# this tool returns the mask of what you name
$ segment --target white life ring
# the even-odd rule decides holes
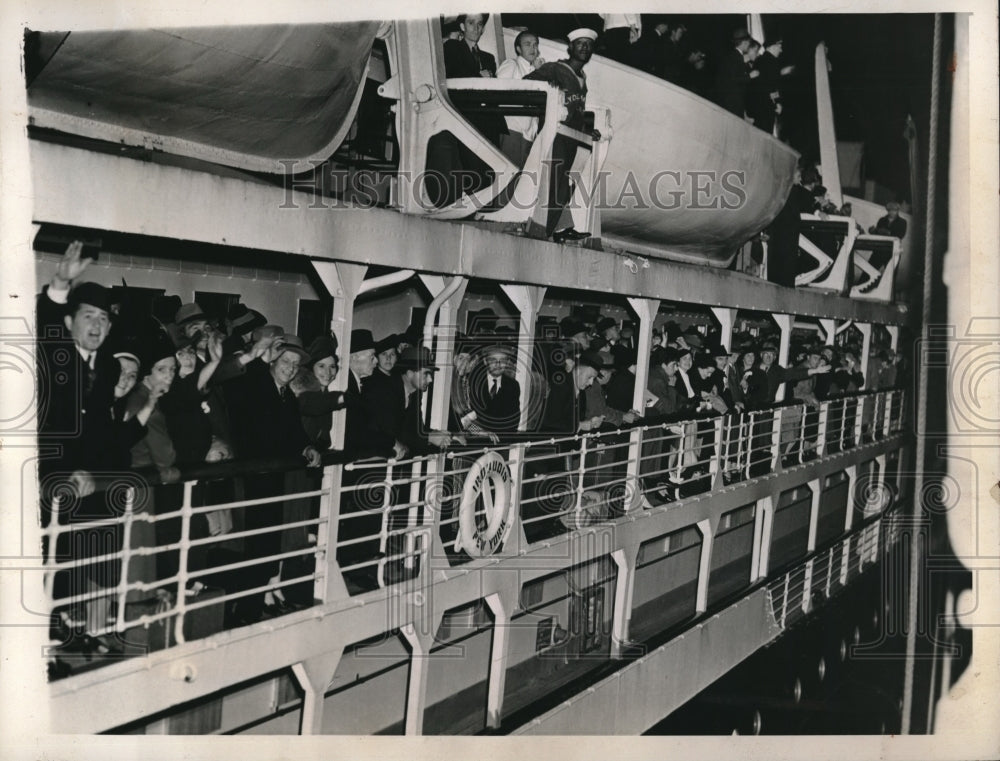
[[[465,479],[459,511],[459,532],[455,542],[455,550],[464,550],[470,557],[484,557],[493,554],[503,543],[513,523],[515,507],[513,497],[511,473],[505,459],[498,453],[491,451],[485,453],[474,462]],[[485,509],[487,525],[480,530],[476,520],[476,505],[481,494],[484,494]],[[483,491],[488,482],[489,488]]]

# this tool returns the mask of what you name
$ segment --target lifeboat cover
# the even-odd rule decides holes
[[[151,148],[255,171],[287,173],[289,161],[325,160],[335,151],[351,125],[360,98],[378,22],[70,32],[27,89],[31,124],[83,136]]]

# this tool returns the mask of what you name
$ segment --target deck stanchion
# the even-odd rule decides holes
[[[186,599],[185,595],[189,573],[189,558],[191,539],[192,500],[194,481],[185,481],[184,486],[181,510],[181,530],[178,572],[177,595],[177,613],[174,623],[175,640],[179,644],[185,642],[183,626],[186,608]]]
[[[614,551],[611,556],[617,567],[616,587],[612,623],[611,657],[617,659],[622,658],[623,646],[627,644],[629,639],[629,627],[631,618],[638,545],[623,547]]]
[[[125,508],[123,514],[123,533],[120,578],[117,593],[116,631],[124,632],[125,626],[126,601],[128,594],[128,579],[129,567],[132,555],[131,546],[132,529],[134,521],[134,490],[130,487],[126,490],[125,501]]]
[[[405,735],[422,735],[427,696],[427,677],[430,661],[430,647],[432,643],[432,636],[418,632],[411,622],[401,627],[400,631],[411,646],[409,680],[407,691],[405,726]]]
[[[706,612],[708,605],[708,596],[712,563],[712,555],[715,536],[718,530],[718,520],[711,517],[697,522],[696,527],[702,536],[702,545],[699,557],[699,568],[696,595],[696,613]]]

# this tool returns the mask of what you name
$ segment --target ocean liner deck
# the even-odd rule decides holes
[[[125,533],[144,521],[179,523],[177,539],[154,552],[176,554],[177,570],[157,583],[181,589],[198,577],[220,586],[217,596],[177,596],[167,605],[126,621],[127,570],[116,587],[86,592],[84,601],[115,597],[115,618],[86,632],[140,645],[126,657],[85,659],[65,643],[49,642],[48,656],[65,668],[48,685],[53,731],[73,733],[406,733],[636,734],[648,730],[741,663],[871,580],[908,547],[914,471],[913,388],[893,385],[829,398],[813,418],[795,399],[742,415],[695,417],[607,432],[531,435],[527,403],[514,441],[402,459],[348,462],[342,451],[344,419],[335,415],[331,450],[309,484],[271,501],[310,499],[315,511],[299,523],[314,529],[317,543],[282,555],[309,561],[313,603],[302,610],[255,623],[230,621],[227,603],[260,591],[219,582],[260,562],[233,557],[227,566],[199,570],[188,562],[192,549],[253,535],[195,538],[191,519],[210,511],[252,510],[255,500],[204,500],[207,483],[239,481],[255,470],[302,472],[291,463],[227,463],[185,471],[180,487],[130,480],[119,521]],[[735,331],[770,329],[780,337],[779,362],[787,365],[793,333],[810,333],[829,346],[847,331],[857,336],[864,374],[877,347],[898,349],[921,329],[913,307],[893,300],[900,244],[882,236],[856,236],[849,218],[804,220],[804,227],[838,240],[825,265],[798,288],[784,288],[726,267],[779,210],[792,183],[795,152],[692,95],[638,73],[635,85],[664,97],[663,119],[709,120],[698,148],[681,143],[648,165],[634,149],[650,126],[608,97],[630,75],[616,63],[595,59],[590,97],[615,130],[586,147],[585,173],[609,172],[612,193],[624,174],[662,164],[693,172],[717,142],[730,146],[708,170],[741,161],[752,203],[730,216],[602,209],[584,201],[573,217],[594,222],[595,246],[562,245],[524,235],[538,222],[545,180],[529,184],[467,124],[447,94],[473,85],[445,80],[433,21],[254,29],[252,36],[217,30],[72,33],[29,89],[38,280],[46,280],[56,260],[42,245],[54,235],[101,236],[107,245],[89,278],[187,294],[236,292],[290,324],[302,324],[307,302],[320,302],[343,348],[352,330],[423,314],[423,336],[443,369],[427,397],[427,422],[432,429],[446,428],[457,329],[482,305],[498,308],[517,334],[516,374],[527,399],[536,384],[540,317],[566,314],[581,301],[635,325],[638,353],[634,405],[643,408],[653,327],[668,318],[717,329],[727,347]],[[297,91],[281,102],[323,102],[331,115],[292,149],[263,117],[276,103],[227,102],[216,120],[200,110],[148,112],[136,105],[145,81],[185,103],[183,49],[198,44],[208,50],[200,75],[222,72],[232,38],[260,51],[307,40],[336,55],[337,87]],[[416,202],[401,180],[380,176],[379,209],[329,190],[326,179],[351,176],[354,168],[326,160],[352,131],[376,39],[385,41],[377,84],[396,109],[400,175],[420,172],[427,138],[447,123],[495,170],[495,183],[478,198],[465,197],[443,209]],[[553,144],[558,90],[527,87],[525,96],[547,121],[529,158],[541,167]],[[658,499],[656,477],[670,470],[648,448],[669,441],[683,456],[683,484],[668,500]],[[121,79],[80,99],[88,73],[75,62],[107,55]],[[150,517],[132,509],[137,491],[179,488],[177,509]],[[782,437],[789,426],[817,442],[815,457],[785,456]],[[257,86],[274,88],[274,68],[318,65],[261,56]],[[151,39],[159,46],[158,72],[122,64],[124,51],[145,60]],[[514,209],[494,203],[510,182],[533,203]],[[54,574],[86,562],[45,557],[51,595]],[[314,175],[274,179],[303,161],[321,167]],[[883,271],[867,266],[870,251],[888,250]],[[51,549],[64,529],[55,519],[45,530]],[[128,569],[128,541],[112,552]]]

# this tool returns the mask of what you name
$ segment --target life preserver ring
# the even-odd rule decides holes
[[[485,453],[474,462],[465,479],[459,511],[459,531],[455,541],[455,550],[463,550],[472,557],[481,557],[492,555],[503,543],[513,523],[514,517],[514,504],[511,473],[506,461],[500,454],[492,451]],[[486,526],[480,528],[476,519],[476,508],[480,494],[484,494]]]

